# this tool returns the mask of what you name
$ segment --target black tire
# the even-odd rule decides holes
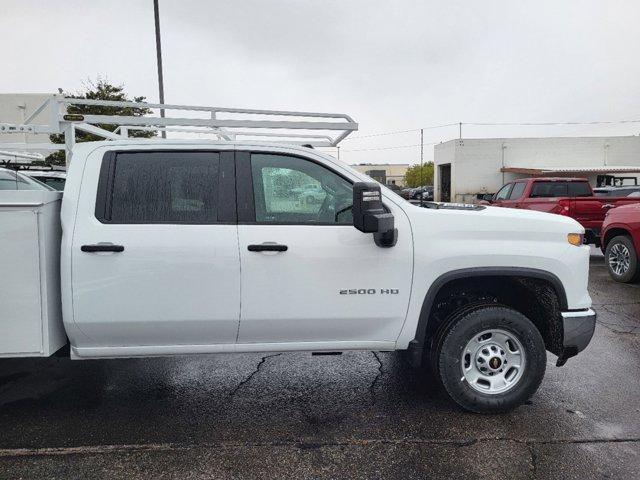
[[[632,282],[636,280],[640,277],[640,269],[638,265],[638,256],[633,244],[631,238],[625,235],[619,235],[610,240],[607,244],[605,251],[605,262],[607,266],[607,269],[611,278],[617,282],[626,283]],[[620,274],[615,272],[610,261],[610,256],[615,249],[616,248],[625,248],[629,253],[629,265],[628,269]]]
[[[463,308],[457,315],[453,315],[442,333],[438,337],[435,354],[437,376],[450,397],[464,409],[477,413],[499,413],[508,411],[522,404],[536,392],[544,376],[546,365],[546,352],[545,345],[540,333],[534,324],[522,314],[506,306],[485,304]],[[525,358],[524,368],[518,381],[506,391],[499,393],[484,393],[471,387],[463,374],[463,353],[467,343],[477,335],[489,329],[498,329],[503,330],[514,336],[522,346]]]

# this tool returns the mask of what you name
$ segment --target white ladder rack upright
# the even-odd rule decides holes
[[[128,138],[131,130],[179,132],[183,134],[212,134],[223,140],[233,141],[250,138],[319,147],[335,147],[352,132],[358,130],[358,124],[347,114],[250,109],[161,104],[141,102],[112,101],[68,98],[61,95],[52,95],[22,123],[0,123],[0,134],[14,133],[27,134],[64,134],[65,144],[41,143],[0,143],[2,150],[65,150],[68,164],[74,144],[76,130],[87,132],[108,140],[120,140]],[[72,105],[140,108],[151,109],[154,113],[144,116],[132,116],[85,114],[69,114],[67,108]],[[49,118],[47,123],[30,123],[41,114]],[[118,126],[113,132],[100,127],[101,123]]]

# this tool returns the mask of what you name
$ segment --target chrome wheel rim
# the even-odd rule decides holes
[[[630,267],[630,262],[631,256],[628,248],[623,243],[615,243],[610,250],[608,258],[609,267],[615,275],[620,276],[626,274]]]
[[[472,389],[487,394],[498,394],[506,392],[514,388],[523,376],[526,362],[526,356],[522,344],[515,334],[502,329],[490,329],[481,332],[469,340],[463,351],[461,360],[462,374],[461,381],[466,381]]]

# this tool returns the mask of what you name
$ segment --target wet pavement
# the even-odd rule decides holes
[[[222,355],[195,357],[74,362],[60,358],[0,361],[0,478],[183,478],[513,478],[639,478],[640,466],[640,284],[622,285],[610,281],[601,258],[592,258],[590,289],[599,317],[595,336],[587,350],[561,368],[554,367],[555,358],[549,355],[546,378],[531,402],[506,415],[485,416],[463,412],[444,396],[426,372],[410,368],[401,355],[391,352],[355,352],[337,356],[313,356],[307,353]]]

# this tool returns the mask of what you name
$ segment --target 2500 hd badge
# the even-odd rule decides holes
[[[367,295],[382,294],[399,294],[399,289],[345,289],[339,291],[340,295]]]

